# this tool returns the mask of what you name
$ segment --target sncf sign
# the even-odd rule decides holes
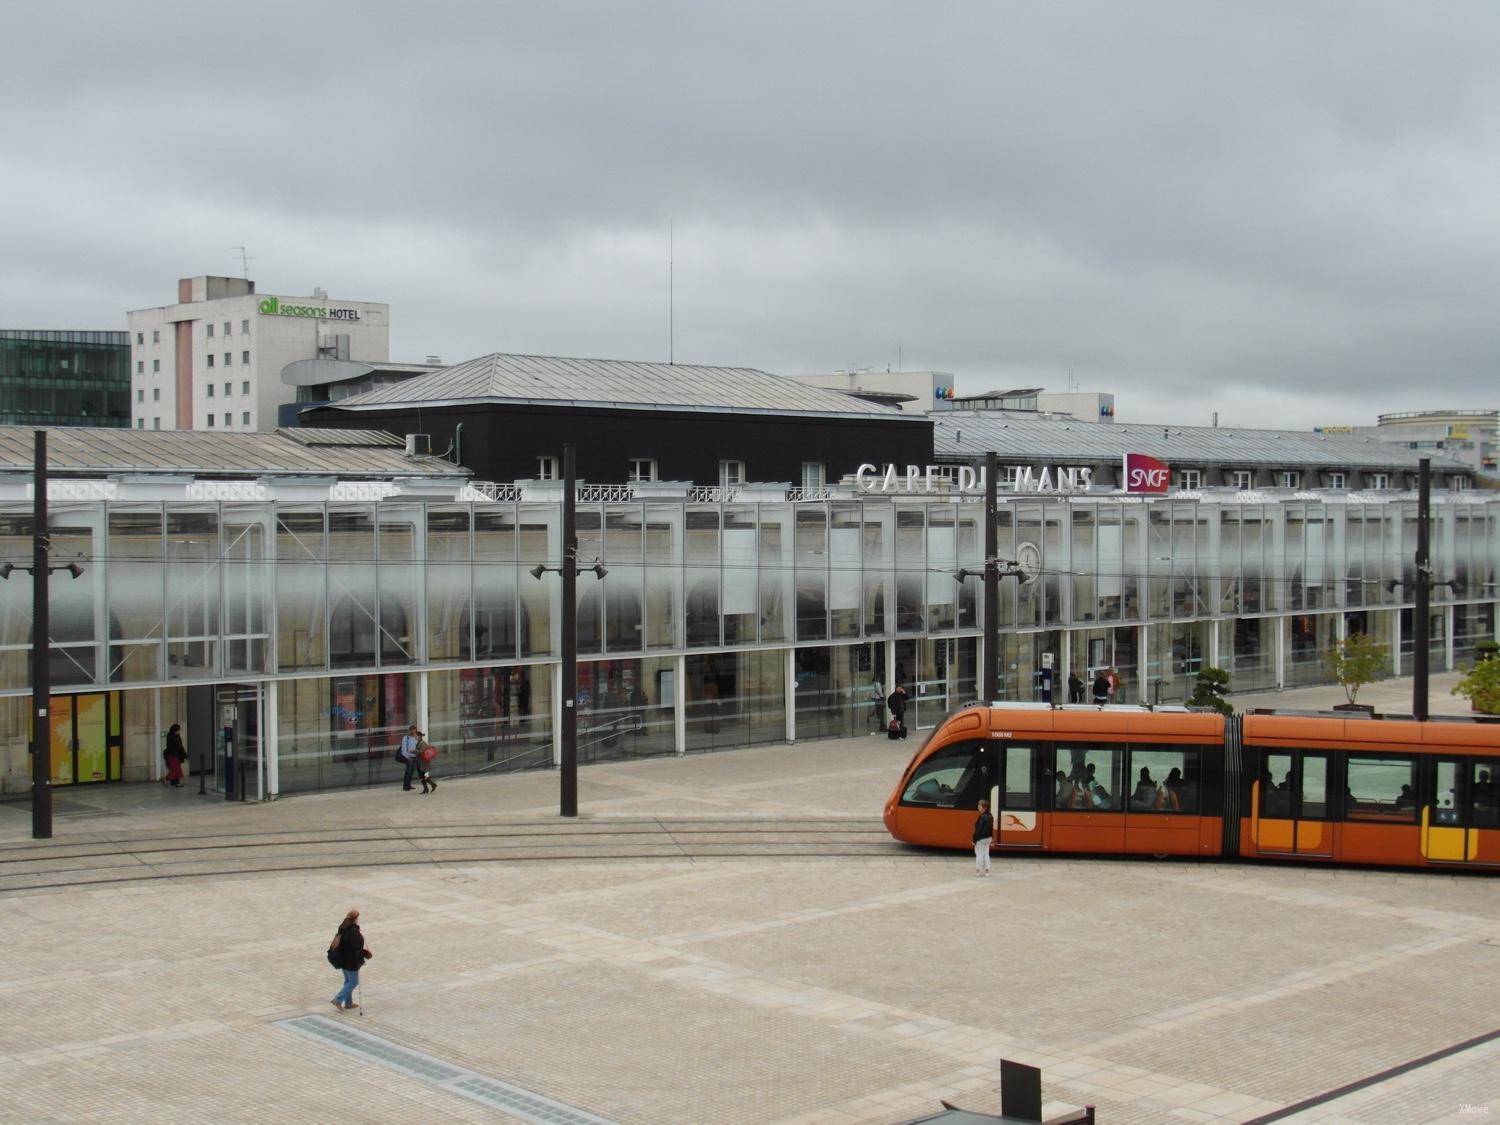
[[[1124,490],[1128,493],[1166,493],[1169,487],[1170,477],[1170,467],[1163,462],[1141,453],[1125,453],[1123,460],[1123,474]]]

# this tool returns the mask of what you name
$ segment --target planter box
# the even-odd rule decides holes
[[[1362,713],[1372,715],[1376,712],[1373,705],[1365,705],[1344,703],[1346,704],[1337,704],[1333,706],[1332,710],[1337,711]]]

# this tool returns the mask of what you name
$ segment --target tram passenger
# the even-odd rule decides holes
[[[1479,769],[1473,791],[1473,801],[1476,806],[1492,809],[1497,805],[1497,796],[1496,787],[1491,778],[1491,772],[1486,769]]]
[[[1157,808],[1164,811],[1181,811],[1183,807],[1183,791],[1185,787],[1181,769],[1174,766],[1170,771],[1159,791]]]
[[[1108,809],[1110,805],[1110,794],[1095,778],[1096,765],[1090,762],[1087,767],[1083,785],[1083,790],[1091,807],[1097,809]]]
[[[1150,776],[1149,768],[1142,766],[1140,771],[1137,785],[1131,799],[1131,807],[1140,810],[1148,810],[1158,807],[1158,786]]]
[[[1415,796],[1409,784],[1403,784],[1399,793],[1395,799],[1394,805],[1396,809],[1405,809],[1414,808],[1416,803]]]

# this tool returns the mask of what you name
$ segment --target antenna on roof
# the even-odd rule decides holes
[[[245,246],[241,246],[231,247],[230,249],[237,252],[241,259],[242,271],[242,276],[248,280],[248,262],[255,259],[247,255]]]
[[[675,361],[675,239],[674,222],[669,219],[669,365],[673,365]]]

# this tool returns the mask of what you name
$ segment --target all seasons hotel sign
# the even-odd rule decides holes
[[[929,494],[948,489],[966,493],[986,491],[985,470],[967,466],[908,465],[903,468],[889,463],[882,466],[864,462],[855,473],[855,487],[859,492],[881,494]],[[1086,466],[1023,466],[1004,466],[997,489],[1008,492],[1065,494],[1091,491],[1093,485],[1093,468]],[[1143,454],[1127,453],[1123,458],[1121,478],[1125,492],[1142,494],[1165,493],[1169,488],[1170,468],[1165,463]]]
[[[258,307],[260,314],[269,315],[350,321],[359,321],[360,315],[356,308],[332,308],[321,306],[282,303],[279,298],[272,296],[261,300]]]

